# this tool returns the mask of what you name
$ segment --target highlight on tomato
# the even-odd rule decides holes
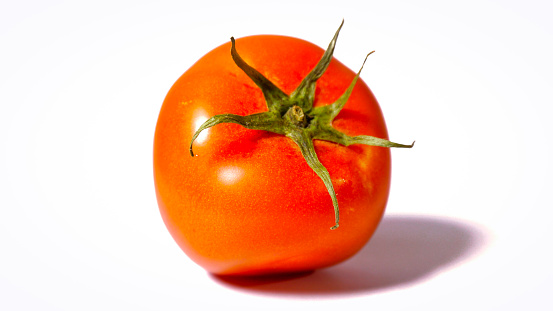
[[[369,87],[359,77],[361,70],[355,73],[334,58],[333,53],[343,21],[326,50],[306,41],[292,37],[273,35],[258,35],[235,39],[214,49],[201,58],[182,75],[169,90],[159,114],[154,139],[154,175],[157,199],[162,218],[174,240],[191,259],[211,273],[222,275],[257,275],[301,272],[327,267],[343,261],[358,252],[368,241],[382,218],[389,195],[391,167],[390,147],[411,148],[413,144],[404,145],[389,141],[385,122],[381,109]]]

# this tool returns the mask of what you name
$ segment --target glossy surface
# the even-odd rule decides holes
[[[267,110],[262,93],[248,77],[234,64],[230,55],[230,42],[208,53],[181,76],[168,93],[159,115],[154,142],[154,175],[160,212],[167,227],[175,240],[190,258],[210,272],[217,274],[240,274],[244,275],[297,272],[325,267],[343,261],[361,249],[375,230],[384,212],[390,185],[390,151],[386,148],[357,145],[346,147],[327,142],[314,141],[319,159],[329,172],[336,191],[341,213],[340,229],[329,230],[334,223],[334,214],[331,199],[322,181],[308,166],[296,145],[288,138],[265,132],[245,129],[236,124],[221,124],[204,131],[194,143],[195,158],[190,156],[188,147],[194,131],[206,120],[215,114],[228,113],[246,115]],[[263,74],[286,93],[291,93],[318,61],[324,52],[321,48],[302,40],[279,36],[253,36],[236,40],[236,47],[243,59]],[[343,110],[334,121],[334,127],[350,135],[369,135],[387,139],[386,128],[380,108],[366,84],[360,79]],[[315,106],[333,103],[345,90],[356,74],[334,59],[317,84]]]

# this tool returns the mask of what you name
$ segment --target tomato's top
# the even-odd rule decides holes
[[[297,144],[304,158],[311,168],[322,180],[331,196],[335,211],[336,224],[331,229],[338,228],[339,216],[338,203],[330,175],[318,158],[312,140],[324,140],[344,145],[361,144],[388,147],[408,147],[412,146],[393,143],[381,137],[386,136],[384,124],[375,128],[385,131],[374,136],[364,135],[355,136],[355,127],[345,126],[346,130],[341,131],[333,126],[334,120],[343,109],[352,94],[360,73],[354,74],[349,84],[344,87],[344,77],[353,74],[350,70],[332,58],[335,45],[340,30],[339,28],[328,48],[318,60],[317,56],[319,48],[308,42],[294,38],[278,36],[256,36],[243,38],[239,44],[244,57],[238,53],[235,47],[235,39],[231,38],[231,54],[233,62],[229,62],[229,57],[224,57],[226,45],[218,47],[199,61],[183,77],[188,90],[195,90],[181,95],[206,100],[205,107],[214,107],[213,102],[226,113],[216,114],[199,126],[191,140],[190,153],[193,157],[193,143],[199,136],[202,131],[221,123],[235,123],[249,129],[262,130],[284,135]],[[356,108],[357,115],[365,113],[363,108],[367,107],[367,113],[377,113],[376,120],[383,120],[378,104],[366,86],[364,90],[370,94],[363,97],[373,99]],[[194,83],[209,81],[210,87],[206,88]],[[217,111],[206,111],[210,116]],[[169,94],[176,97],[181,94]]]

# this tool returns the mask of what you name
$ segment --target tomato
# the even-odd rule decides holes
[[[366,244],[383,216],[390,188],[391,158],[389,148],[359,144],[344,146],[334,142],[314,139],[313,146],[320,162],[327,170],[339,204],[340,227],[334,231],[329,229],[337,220],[329,189],[302,155],[297,143],[285,135],[274,132],[247,128],[238,124],[223,123],[205,129],[194,141],[194,156],[190,156],[189,147],[193,136],[201,125],[212,116],[226,114],[245,116],[268,111],[268,105],[262,89],[232,60],[230,42],[216,48],[201,58],[178,79],[167,94],[160,111],[154,138],[154,176],[158,203],[162,218],[175,241],[190,258],[211,273],[225,275],[252,275],[299,272],[331,266],[352,256]],[[260,73],[286,94],[291,94],[318,63],[325,51],[312,43],[296,38],[273,35],[258,35],[236,39],[236,49],[243,61]],[[341,111],[332,122],[334,128],[348,135],[367,135],[387,139],[387,131],[382,112],[373,94],[364,82],[359,79]],[[337,101],[357,75],[333,57],[314,88],[313,107],[323,107]]]

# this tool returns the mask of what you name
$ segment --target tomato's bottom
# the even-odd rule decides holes
[[[234,274],[229,275],[227,274],[216,274],[210,273],[211,277],[216,280],[224,283],[236,286],[246,287],[267,284],[297,279],[309,276],[315,272],[315,270],[307,270],[305,271],[264,274],[250,274],[252,275]]]

